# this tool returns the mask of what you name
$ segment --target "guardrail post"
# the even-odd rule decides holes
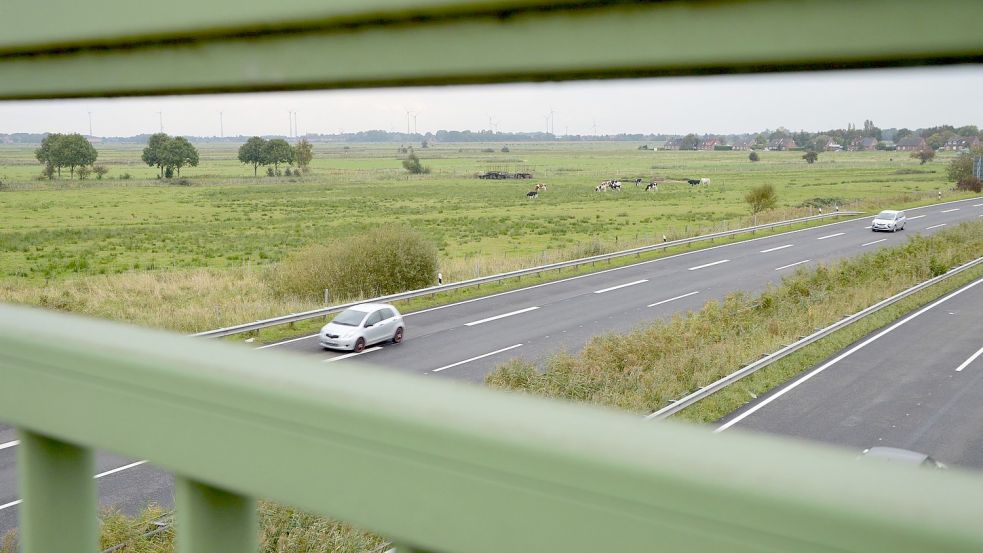
[[[95,553],[98,549],[97,491],[94,476],[94,462],[91,450],[56,440],[28,431],[21,431],[18,452],[18,466],[20,493],[24,499],[20,509],[20,521],[23,553]]]
[[[184,477],[175,477],[178,552],[183,553],[244,553],[257,551],[258,545],[255,501],[250,498],[227,492]]]

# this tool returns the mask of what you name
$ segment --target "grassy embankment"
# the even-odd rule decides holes
[[[490,387],[613,407],[641,414],[650,412],[812,332],[957,265],[978,257],[983,251],[983,222],[966,223],[930,237],[913,236],[906,245],[878,251],[812,270],[800,270],[756,297],[736,292],[722,301],[710,301],[700,310],[642,327],[626,335],[598,335],[579,354],[561,354],[550,358],[542,372],[530,363],[518,359],[500,366],[486,379]],[[711,422],[877,328],[983,274],[983,268],[975,268],[848,327],[764,369],[680,413],[677,418],[698,422]]]
[[[905,156],[882,152],[823,154],[815,165],[808,165],[794,152],[768,152],[754,165],[740,152],[641,152],[631,143],[517,144],[508,154],[483,152],[491,145],[469,144],[442,145],[417,151],[434,172],[412,177],[400,169],[400,156],[392,145],[318,146],[311,174],[297,178],[251,178],[251,169],[236,162],[232,146],[203,145],[201,166],[183,171],[191,186],[164,185],[152,178],[155,170],[140,164],[138,146],[100,147],[100,158],[110,169],[109,178],[128,172],[134,179],[39,182],[32,179],[39,169],[28,148],[0,147],[0,177],[6,184],[0,195],[0,300],[45,306],[185,332],[198,331],[321,306],[321,298],[285,295],[273,285],[279,261],[312,243],[341,240],[369,229],[399,224],[417,229],[437,245],[446,282],[610,251],[672,238],[749,224],[742,197],[749,186],[768,182],[777,188],[781,205],[758,221],[810,213],[805,204],[818,198],[841,203],[860,199],[868,209],[926,201],[945,182],[940,161],[921,167]],[[603,178],[636,176],[651,177],[708,176],[714,181],[709,188],[693,189],[684,184],[663,185],[658,193],[645,193],[630,186],[622,193],[595,194],[592,187]],[[490,169],[530,170],[551,188],[534,201],[524,199],[530,181],[486,181],[473,178],[474,173]],[[280,328],[259,339],[273,339],[287,332]]]

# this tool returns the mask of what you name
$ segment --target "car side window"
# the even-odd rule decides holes
[[[899,212],[897,217],[899,218],[897,219],[905,218],[905,213],[903,212]]]
[[[389,308],[387,308],[383,310],[384,314],[384,318],[393,318],[396,316],[394,311]]]
[[[376,324],[382,320],[382,315],[381,311],[376,311],[366,319],[365,327]]]

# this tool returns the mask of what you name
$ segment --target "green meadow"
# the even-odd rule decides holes
[[[903,152],[823,152],[815,164],[807,164],[798,152],[761,152],[761,162],[751,163],[746,152],[639,151],[641,143],[602,142],[598,143],[542,143],[494,144],[438,144],[414,150],[431,172],[414,176],[403,170],[397,144],[316,144],[310,173],[297,177],[253,177],[253,169],[236,161],[236,145],[200,143],[201,165],[183,170],[181,179],[156,180],[156,170],[140,162],[140,145],[97,145],[99,160],[110,172],[102,179],[39,181],[40,168],[30,147],[0,146],[0,300],[39,304],[128,320],[132,317],[79,305],[67,296],[90,296],[95,288],[131,290],[107,295],[107,302],[122,303],[145,288],[174,287],[170,293],[158,291],[156,301],[208,301],[229,320],[280,311],[287,305],[264,290],[264,271],[276,270],[277,261],[309,244],[341,241],[364,230],[400,224],[420,231],[437,245],[446,282],[610,250],[751,223],[744,195],[751,186],[771,183],[778,191],[778,208],[758,216],[758,222],[811,214],[818,205],[870,209],[929,201],[942,188],[947,200],[958,197],[945,180],[946,154],[923,166]],[[210,287],[237,291],[227,302],[243,301],[249,295],[264,295],[262,309],[228,307],[223,299],[235,293],[201,293],[210,278],[220,280]],[[532,172],[533,180],[482,180],[475,175],[489,170]],[[597,193],[593,188],[606,179],[623,179],[624,191]],[[629,181],[637,177],[661,182],[658,192],[645,192]],[[533,200],[526,193],[539,181],[550,187]],[[680,179],[711,178],[711,185],[693,188]],[[181,327],[164,320],[149,324]]]

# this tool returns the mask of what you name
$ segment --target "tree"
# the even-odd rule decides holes
[[[744,199],[749,205],[752,215],[755,215],[760,212],[775,207],[777,200],[777,196],[774,187],[769,184],[765,184],[752,188],[747,194]]]
[[[144,149],[141,158],[148,166],[156,166],[159,170],[159,178],[164,178],[164,148],[170,139],[168,135],[164,133],[154,133],[148,140],[148,145]]]
[[[247,142],[240,147],[238,153],[238,158],[241,163],[252,164],[254,168],[254,177],[257,177],[257,169],[259,165],[265,165],[265,155],[266,141],[260,137],[254,136],[247,140]]]
[[[811,164],[815,162],[818,158],[818,153],[814,151],[807,151],[802,157],[807,163]]]
[[[78,167],[77,172],[80,180],[84,180],[92,173],[92,169],[90,169],[88,165],[83,165]]]
[[[282,139],[273,139],[266,142],[264,149],[264,164],[274,164],[274,174],[279,174],[279,163],[292,163],[294,159],[294,150],[286,140]]]
[[[700,140],[698,136],[694,134],[687,134],[682,140],[680,147],[681,150],[696,150]]]
[[[419,159],[411,149],[408,156],[402,163],[403,167],[409,172],[413,174],[420,174],[429,173],[430,169],[422,165]]]
[[[313,157],[313,145],[305,138],[300,141],[294,148],[294,157],[299,168],[305,173],[309,171],[309,165]]]
[[[98,158],[98,153],[89,141],[83,135],[76,133],[67,135],[63,135],[56,143],[54,151],[55,165],[65,166],[70,168],[71,176],[74,177],[76,167],[92,165]]]
[[[957,183],[968,177],[973,176],[973,163],[975,157],[983,156],[983,146],[976,146],[969,152],[963,153],[951,160],[947,168],[947,177],[949,181]]]
[[[42,139],[40,147],[35,150],[35,156],[39,162],[45,166],[45,174],[48,174],[50,179],[56,169],[60,179],[60,170],[61,166],[55,163],[56,150],[57,145],[64,135],[58,133],[54,133],[46,136]]]
[[[923,150],[911,153],[910,157],[920,160],[920,165],[923,165],[929,161],[932,161],[935,157],[936,153],[934,149],[928,148],[923,149]]]
[[[164,145],[162,151],[162,162],[165,168],[172,168],[180,177],[181,168],[185,166],[197,166],[199,162],[199,155],[197,150],[185,137],[172,137]]]
[[[754,151],[751,151],[748,157],[751,162],[756,162],[760,160],[760,157],[758,153]]]

